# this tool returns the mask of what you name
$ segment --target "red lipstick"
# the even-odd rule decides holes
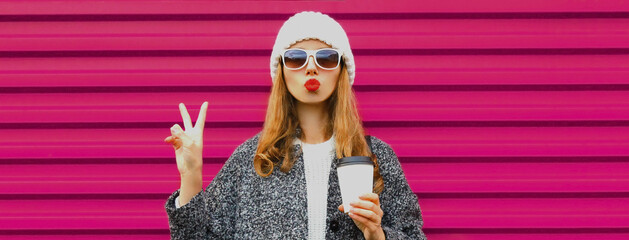
[[[317,80],[313,78],[314,79],[309,79],[304,85],[308,91],[312,92],[316,91],[319,87],[320,86],[320,82]]]

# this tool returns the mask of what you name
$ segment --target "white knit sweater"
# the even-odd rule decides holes
[[[328,183],[330,167],[334,156],[335,146],[334,136],[322,143],[316,144],[303,143],[298,138],[294,142],[302,144],[305,174],[307,188],[308,214],[308,239],[325,239],[326,229],[326,223],[328,195]]]
[[[335,157],[335,144],[334,135],[324,143],[312,144],[305,143],[297,138],[294,141],[295,144],[301,144],[303,152],[304,166],[307,187],[308,215],[308,239],[325,239],[326,229],[327,203],[329,173],[332,159]],[[176,208],[180,207],[177,196],[175,203]]]

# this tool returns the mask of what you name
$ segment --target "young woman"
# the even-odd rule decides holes
[[[271,78],[273,82],[263,130],[237,147],[204,192],[202,185],[202,136],[208,103],[204,102],[194,127],[183,103],[179,105],[185,130],[176,123],[171,129],[171,135],[164,140],[173,145],[182,185],[168,199],[165,206],[169,220],[171,238],[178,239],[426,239],[422,230],[423,222],[416,195],[411,191],[396,155],[390,145],[375,137],[370,137],[372,151],[365,137],[361,120],[357,111],[354,94],[351,88],[354,80],[354,61],[346,33],[338,23],[327,15],[316,12],[301,12],[288,19],[279,31],[271,56]],[[374,184],[372,193],[366,193],[353,203],[349,214],[344,214],[336,169],[337,159],[349,156],[370,156],[374,164]]]

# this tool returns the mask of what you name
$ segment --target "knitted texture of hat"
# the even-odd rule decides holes
[[[296,14],[289,18],[283,25],[279,31],[272,52],[270,62],[271,78],[274,83],[276,75],[275,74],[281,59],[282,50],[288,49],[292,45],[302,40],[315,39],[322,41],[338,50],[341,54],[349,75],[349,82],[352,86],[355,76],[355,65],[348,38],[346,33],[339,23],[327,15],[319,12],[305,11]]]

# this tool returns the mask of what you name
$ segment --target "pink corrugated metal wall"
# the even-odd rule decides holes
[[[162,142],[173,123],[181,122],[177,104],[184,101],[195,117],[202,100],[210,101],[205,136],[205,186],[209,182],[235,147],[261,129],[269,88],[268,57],[276,34],[285,18],[301,10],[316,10],[332,15],[345,27],[356,57],[357,69],[355,88],[368,132],[391,144],[398,155],[413,190],[417,193],[425,222],[424,229],[430,240],[471,239],[629,239],[629,5],[623,1],[516,0],[446,1],[280,1],[258,2],[234,1],[0,1],[0,239],[168,239],[168,222],[163,206],[167,196],[180,186],[172,148]]]

